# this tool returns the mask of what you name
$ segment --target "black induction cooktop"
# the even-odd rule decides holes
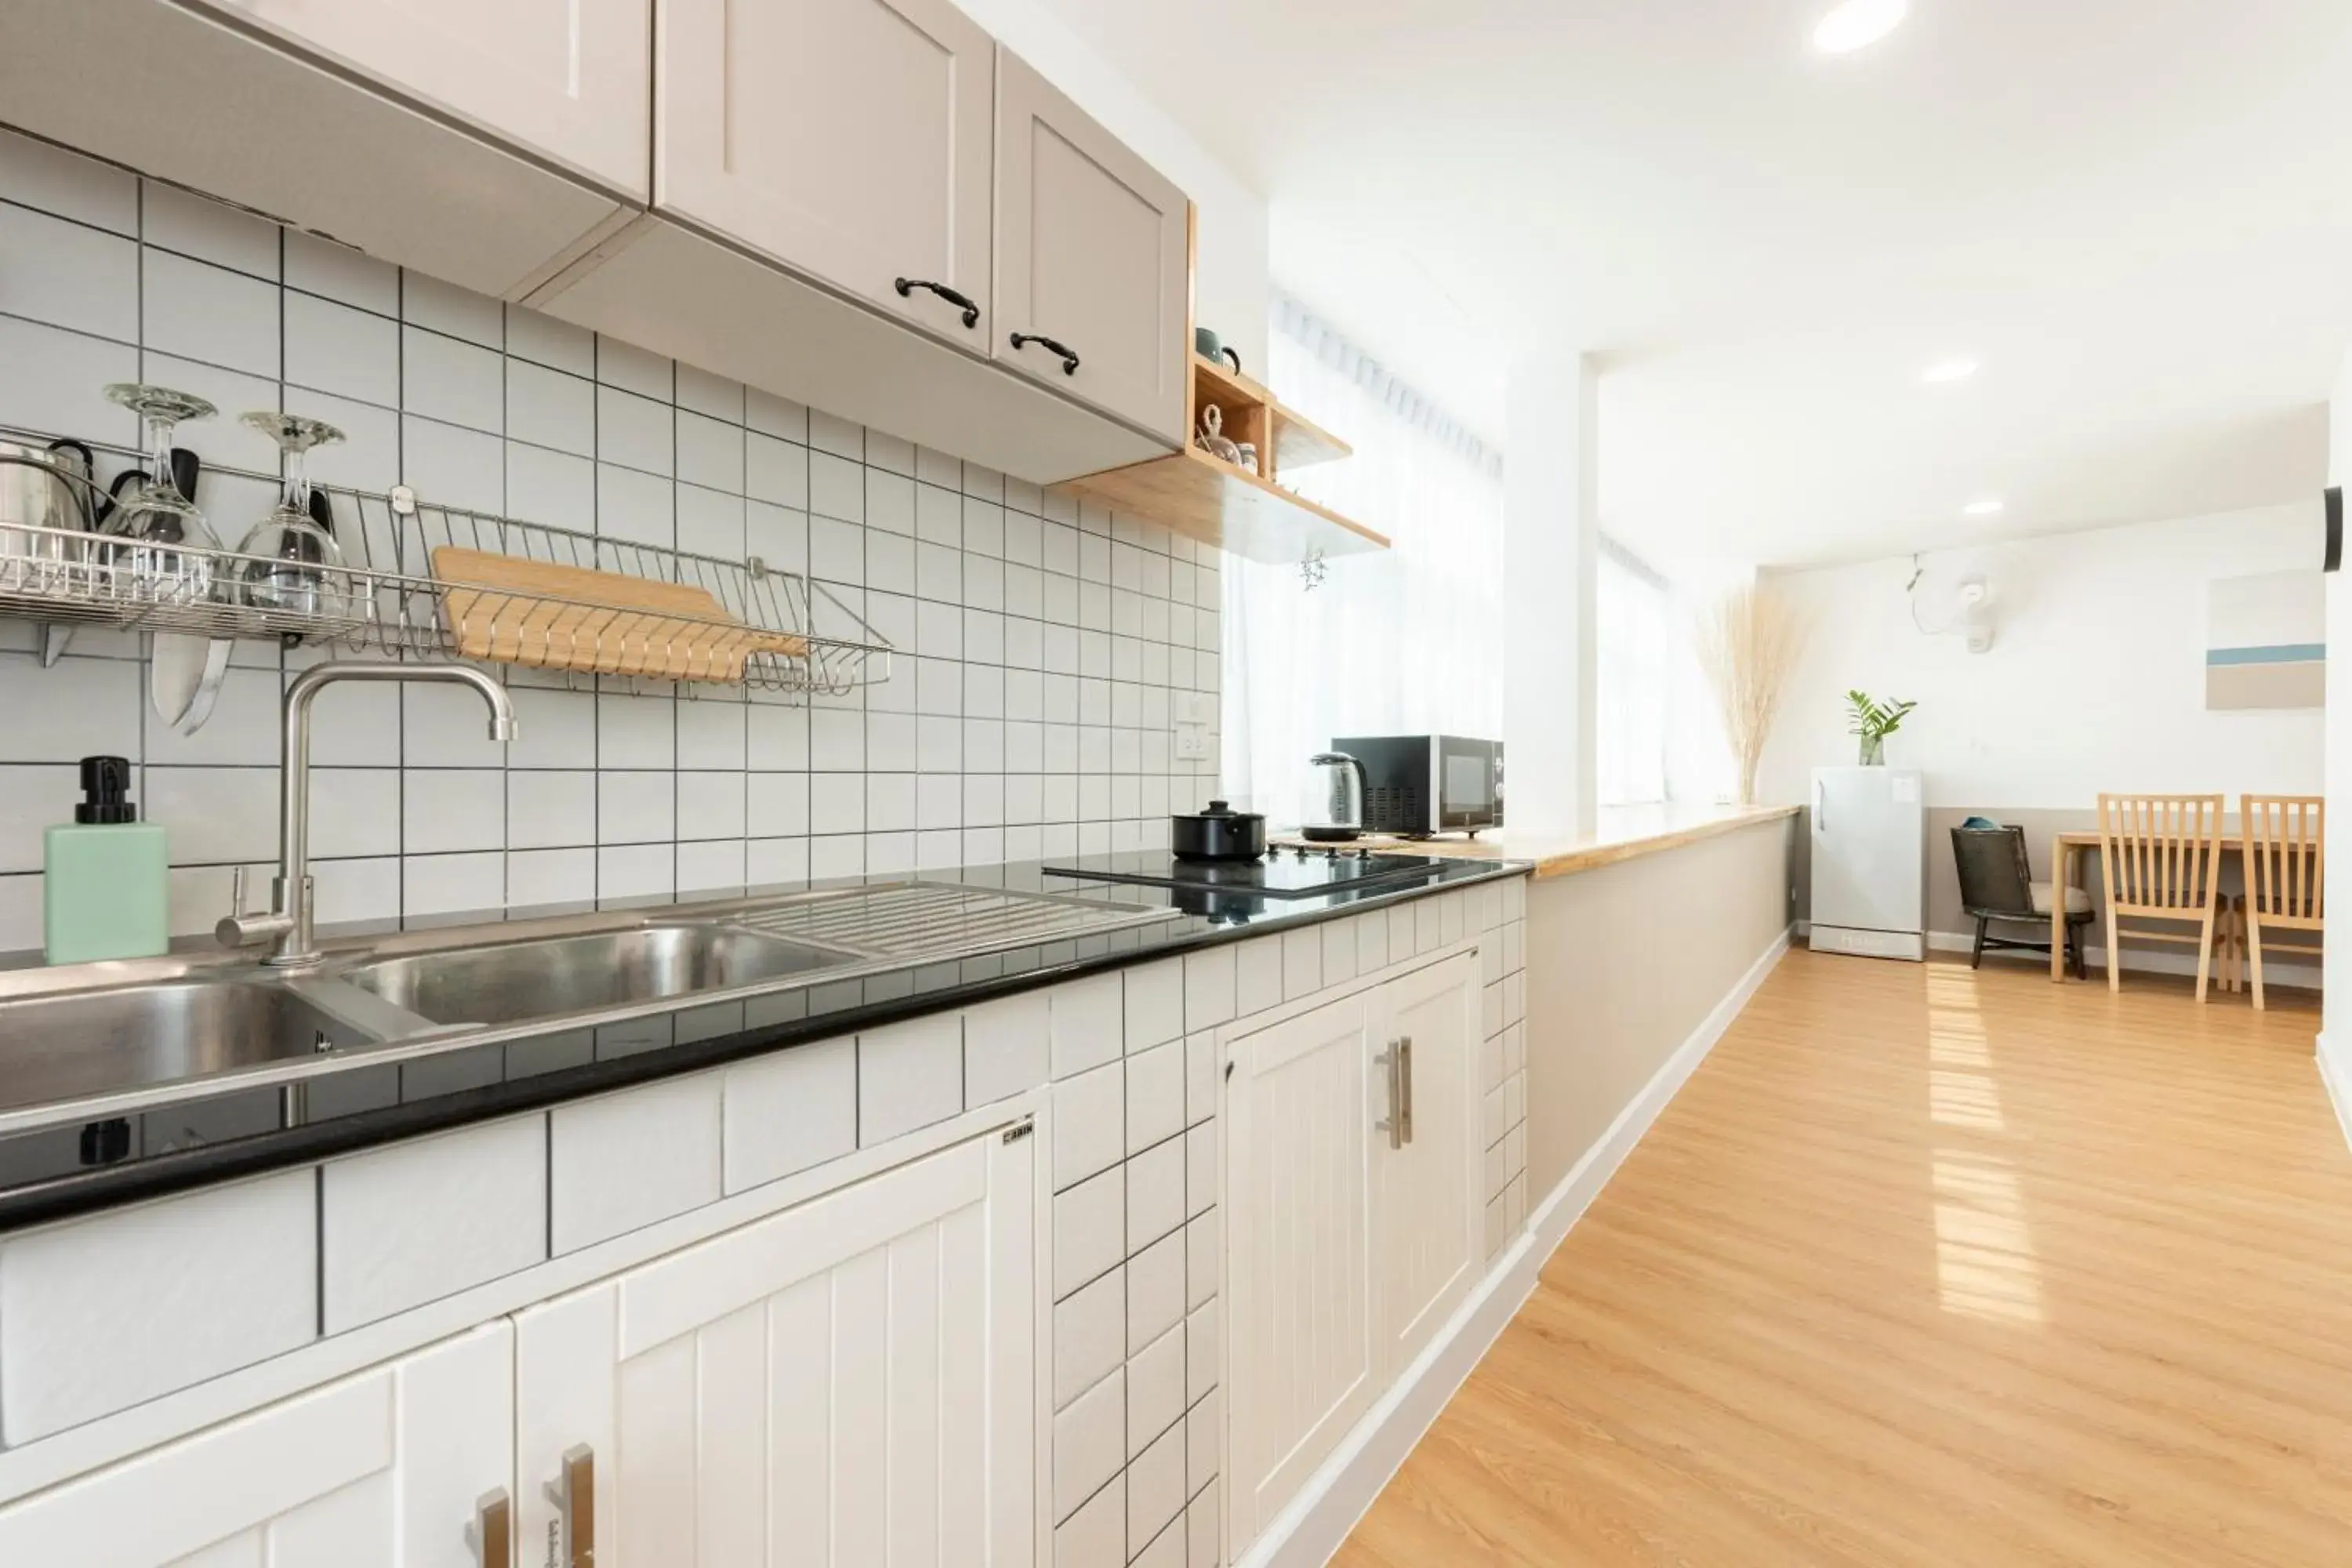
[[[1185,860],[1166,852],[1135,852],[1076,858],[1043,865],[1044,876],[1252,896],[1260,899],[1292,900],[1326,897],[1335,893],[1396,889],[1427,879],[1447,864],[1438,857],[1374,853],[1344,849],[1279,849],[1254,861]]]

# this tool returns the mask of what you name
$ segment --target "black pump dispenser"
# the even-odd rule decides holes
[[[124,757],[96,754],[80,759],[79,780],[85,799],[75,807],[75,822],[83,825],[117,825],[137,822],[137,808],[129,797],[131,765]]]

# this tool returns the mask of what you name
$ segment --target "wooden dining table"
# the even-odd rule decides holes
[[[2066,979],[2064,958],[2065,914],[2064,890],[2069,887],[2082,885],[2082,859],[2084,851],[2098,852],[2102,835],[2095,829],[2061,831],[2054,836],[2052,862],[2054,879],[2051,901],[2051,976],[2053,982],[2063,983]],[[2218,842],[2223,856],[2239,856],[2242,866],[2243,838],[2238,834],[2222,834]]]

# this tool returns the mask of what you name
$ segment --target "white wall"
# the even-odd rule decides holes
[[[1855,760],[1843,700],[1849,688],[1919,701],[1919,710],[1886,745],[1889,763],[1925,769],[1930,806],[2090,809],[2099,790],[2317,793],[2323,785],[2323,717],[2319,710],[2210,713],[2202,706],[2207,584],[2212,577],[2317,564],[2317,509],[2304,504],[2002,542],[1925,557],[1928,583],[1948,584],[1962,571],[1985,572],[1998,594],[1996,646],[1971,656],[1959,637],[1921,635],[1903,589],[1914,568],[1911,556],[1776,575],[1811,618],[1810,638],[1766,755],[1759,790],[1765,801],[1801,802],[1811,767]],[[2330,599],[2332,626],[2352,625],[2339,589]],[[2352,647],[2352,629],[2330,640]]]
[[[2326,847],[2327,857],[2340,866],[2352,863],[2342,858],[2352,853],[2352,700],[2331,700],[2326,726],[2326,788],[2331,807]],[[2347,1091],[2352,1089],[2352,942],[2327,942],[2324,956],[2323,1057],[2328,1055],[2326,1040],[2341,1041],[2333,1053]],[[2330,405],[2330,484],[2352,487],[2352,347],[2347,347]],[[2352,574],[2340,571],[2327,577],[2326,640],[2337,649],[2352,649]],[[2339,1100],[2338,1110],[2345,1115],[2347,1134],[2352,1134],[2352,1100]]]
[[[1246,185],[1039,0],[959,0],[960,7],[1183,190],[1197,206],[1196,319],[1234,344],[1253,372],[1265,365],[1271,290],[1268,269],[1269,227],[1266,200]],[[1298,280],[1302,298],[1313,301],[1312,279]],[[1205,49],[1202,69],[1216,68]]]

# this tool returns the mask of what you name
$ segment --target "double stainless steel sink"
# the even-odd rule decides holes
[[[143,1110],[194,1094],[304,1081],[347,1066],[395,1061],[544,1033],[611,1024],[680,1008],[1171,919],[1174,910],[1051,895],[910,880],[629,914],[609,913],[407,933],[372,942],[330,943],[320,963],[279,971],[236,955],[195,955],[61,969],[0,972],[0,1134]]]
[[[669,924],[383,960],[343,971],[341,979],[437,1025],[498,1025],[735,989],[842,966],[859,956],[723,925]]]

